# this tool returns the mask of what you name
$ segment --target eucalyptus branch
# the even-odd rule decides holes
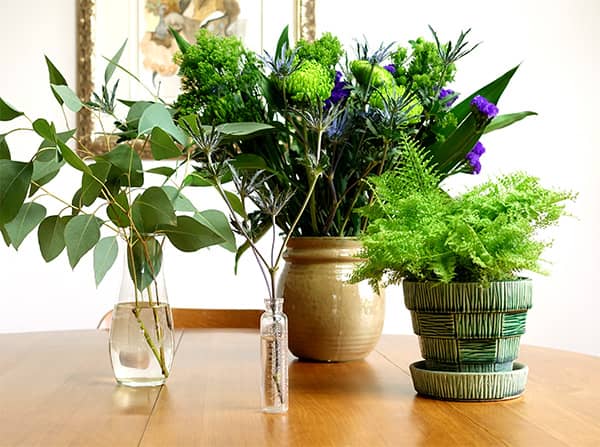
[[[133,79],[153,97],[154,101],[158,101],[166,105],[166,103],[163,99],[158,96],[140,80],[140,78],[135,75],[120,64],[113,61],[105,56],[102,57],[120,69]]]

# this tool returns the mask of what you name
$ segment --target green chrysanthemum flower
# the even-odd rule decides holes
[[[318,62],[311,60],[305,60],[301,66],[285,79],[286,92],[292,101],[306,103],[318,103],[323,102],[330,96],[334,83],[330,71]]]
[[[358,83],[363,87],[367,87],[370,78],[371,85],[372,87],[379,88],[384,86],[389,87],[393,87],[395,83],[393,75],[388,71],[382,67],[377,65],[372,65],[368,60],[356,60],[351,62],[350,68]]]

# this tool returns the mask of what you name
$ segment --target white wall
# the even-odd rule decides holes
[[[540,176],[546,185],[573,189],[581,193],[572,211],[578,218],[565,220],[554,234],[557,243],[546,255],[552,263],[550,277],[535,277],[535,300],[524,342],[600,355],[600,330],[597,323],[600,306],[594,280],[599,266],[600,234],[596,228],[599,215],[598,192],[600,157],[597,152],[599,137],[594,127],[596,119],[600,32],[595,23],[600,17],[600,2],[589,0],[506,0],[494,3],[471,0],[404,2],[371,0],[365,8],[365,2],[317,0],[318,32],[331,31],[350,45],[354,37],[368,36],[372,45],[391,40],[403,43],[420,35],[428,37],[427,23],[433,26],[443,40],[455,39],[461,29],[472,27],[471,41],[483,41],[482,46],[460,63],[454,89],[467,95],[519,62],[523,62],[500,104],[501,112],[536,110],[540,115],[483,138],[488,151],[482,159],[484,170],[480,177],[461,180],[464,184],[482,180],[486,176],[523,169]],[[99,289],[95,289],[89,256],[71,274],[65,257],[46,265],[39,254],[35,237],[26,240],[18,254],[0,244],[0,332],[94,327],[100,315],[113,304],[120,279],[119,268],[113,269]],[[44,52],[54,61],[73,86],[75,78],[74,2],[70,0],[47,2],[36,0],[16,6],[8,2],[0,3],[0,23],[6,37],[0,47],[3,62],[0,74],[0,96],[34,117],[49,117],[61,122],[46,82]],[[233,277],[231,259],[224,251],[215,249],[194,254],[173,253],[168,257],[167,272],[171,303],[178,306],[211,307],[259,307],[265,294],[252,259],[246,258],[239,277]],[[388,292],[385,332],[411,333],[410,320],[398,289]],[[10,148],[27,151],[33,145],[26,139],[13,142]],[[60,190],[77,181],[66,175],[53,188]],[[214,206],[214,198],[206,197],[204,207]],[[29,26],[22,27],[26,16]]]

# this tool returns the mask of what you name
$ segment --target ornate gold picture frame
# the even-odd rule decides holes
[[[94,89],[93,62],[94,40],[93,19],[95,12],[95,0],[77,0],[77,95],[85,102],[90,100]],[[315,0],[288,0],[293,2],[294,21],[293,26],[293,36],[295,40],[304,39],[309,41],[314,39],[316,30],[315,15]],[[87,147],[92,147],[93,118],[90,110],[83,108],[77,115],[77,136],[80,142]],[[263,6],[263,0],[259,2]]]

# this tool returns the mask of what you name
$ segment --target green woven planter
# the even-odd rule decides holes
[[[520,337],[525,331],[526,313],[532,302],[532,280],[524,279],[512,281],[494,282],[483,288],[480,283],[455,283],[417,282],[403,281],[403,288],[406,307],[411,311],[412,322],[414,331],[419,337],[421,353],[425,361],[425,368],[432,371],[477,372],[505,372],[513,370],[513,361],[518,357]]]

